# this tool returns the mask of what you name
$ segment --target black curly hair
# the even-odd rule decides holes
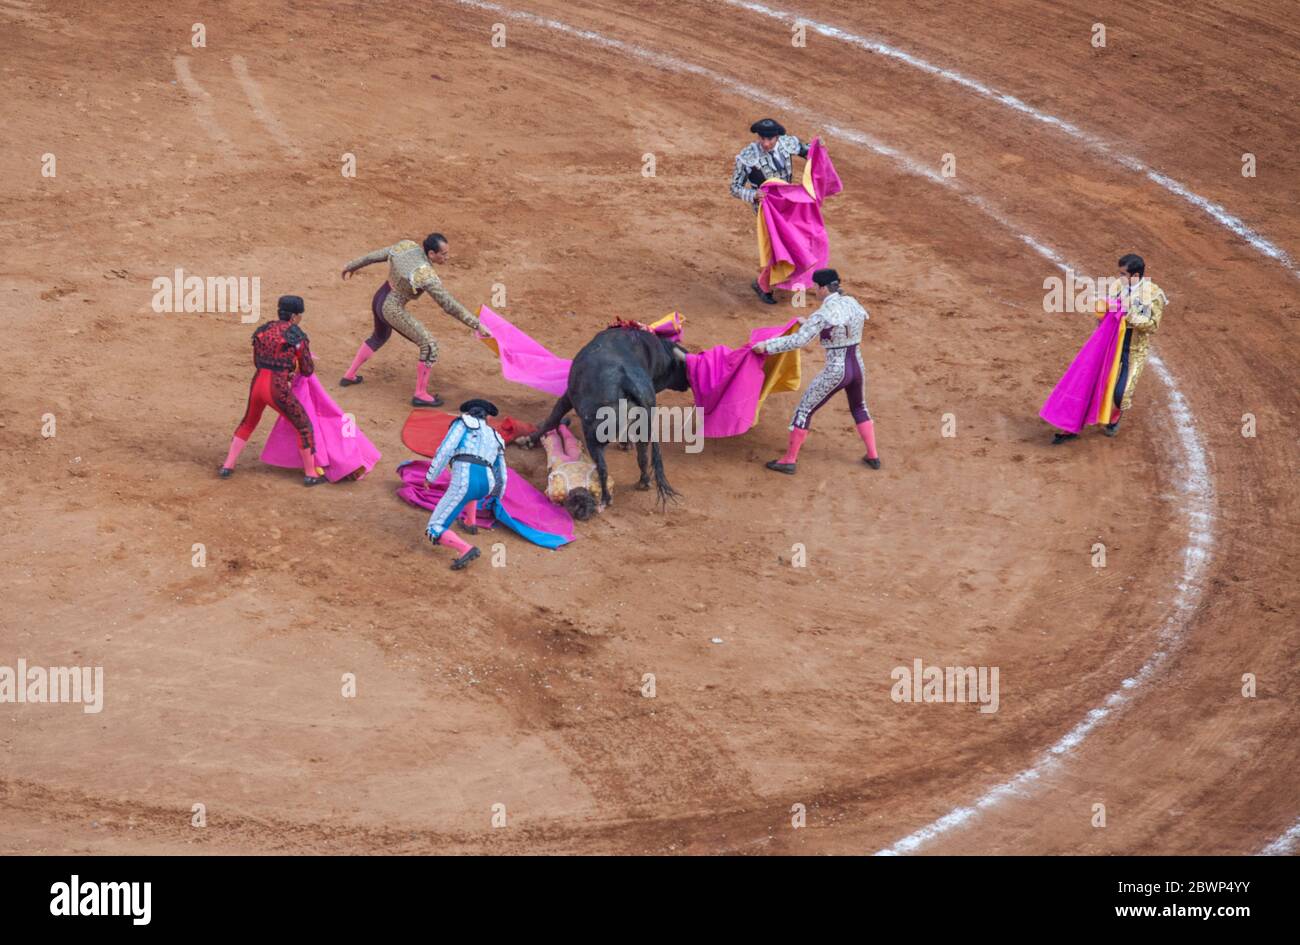
[[[578,521],[586,521],[596,513],[598,504],[595,497],[591,491],[583,486],[569,491],[565,499],[564,506],[571,516]]]

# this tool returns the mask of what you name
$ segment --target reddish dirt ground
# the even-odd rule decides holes
[[[868,149],[829,139],[846,191],[827,206],[834,262],[871,313],[863,350],[885,468],[869,472],[842,404],[821,412],[792,481],[761,467],[782,448],[793,395],[775,397],[751,433],[665,458],[682,502],[665,512],[631,489],[557,553],[502,535],[508,564],[455,574],[422,537],[423,515],[393,496],[415,352],[398,337],[367,366],[365,386],[340,391],[336,382],[368,328],[375,269],[341,283],[340,264],[365,250],[440,228],[453,240],[445,282],[471,308],[505,284],[507,317],[564,355],[613,318],[685,312],[689,345],[740,344],[751,327],[782,318],[752,298],[753,220],[727,193],[731,158],[767,108],[700,74],[681,74],[528,21],[508,19],[506,48],[489,44],[498,13],[453,2],[283,10],[256,3],[0,3],[0,84],[6,111],[1,309],[10,359],[0,382],[1,563],[8,606],[0,616],[0,664],[104,666],[105,711],[95,716],[69,705],[0,705],[0,851],[25,853],[874,852],[1021,771],[1139,668],[1155,648],[1180,580],[1188,535],[1170,391],[1149,371],[1121,435],[1051,449],[1036,410],[1091,326],[1088,317],[1042,313],[1043,280],[1057,271],[962,194],[975,195],[1067,258],[1107,276],[1120,252],[1141,251],[1173,300],[1155,344],[1194,415],[1214,486],[1212,555],[1192,614],[1162,670],[1041,783],[921,848],[932,853],[1254,853],[1296,821],[1296,362],[1297,278],[1163,188],[1073,140],[951,83],[824,36],[794,50],[787,25],[727,5],[519,1],[530,11],[695,64],[796,103],[777,117],[805,138],[833,126],[858,129],[932,167],[956,154],[958,189],[935,186]],[[1141,18],[1108,1],[1076,12],[1021,0],[963,4],[888,0],[865,12],[800,0],[800,12],[897,45],[1063,116],[1226,207],[1300,257],[1297,26],[1286,2],[1150,4]],[[281,292],[301,293],[323,380],[386,455],[367,480],[305,491],[294,474],[256,462],[269,417],[229,482],[214,477],[247,394],[249,327],[232,314],[155,314],[151,281],[180,267],[193,274],[260,276],[265,312]],[[451,402],[486,394],[515,416],[541,418],[547,398],[504,381],[486,350],[426,300],[415,308],[441,341],[434,386]],[[891,702],[890,669],[913,661],[1001,668],[1001,711]],[[512,466],[539,484],[542,457],[511,450]],[[634,456],[613,454],[615,477],[631,482]],[[1106,50],[1087,42],[1096,21],[1109,24]],[[340,698],[342,674],[357,674],[358,697]],[[1258,155],[1258,177],[1240,176],[1244,151]],[[807,829],[791,829],[791,805],[807,806]],[[1108,568],[1090,566],[1096,541],[1108,545]],[[1246,672],[1260,679],[1257,699],[1239,693]],[[492,805],[505,804],[510,826],[492,828]],[[344,152],[357,155],[355,180],[339,173]],[[40,176],[43,153],[57,156],[57,177]],[[807,547],[808,568],[790,567],[794,544]],[[1258,437],[1241,436],[1242,414],[1256,415]],[[958,436],[941,437],[943,414],[956,414]],[[205,24],[207,47],[190,46],[193,23]]]

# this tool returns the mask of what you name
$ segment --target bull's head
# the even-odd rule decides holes
[[[657,390],[669,389],[679,391],[689,390],[689,379],[687,369],[686,349],[674,342],[664,339],[660,339],[668,355],[667,366],[661,370],[661,376],[655,378]]]

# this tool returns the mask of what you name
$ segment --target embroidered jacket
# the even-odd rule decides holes
[[[504,490],[507,479],[504,441],[485,421],[468,414],[463,414],[450,425],[448,432],[431,461],[426,476],[426,481],[432,483],[448,465],[453,463],[454,457],[467,455],[475,457],[488,467],[492,494],[499,496]]]
[[[810,315],[796,332],[767,341],[764,346],[767,354],[775,354],[802,347],[818,336],[824,348],[847,347],[860,344],[864,322],[869,318],[868,312],[852,297],[836,292],[828,295],[823,301],[821,306]]]
[[[556,504],[563,504],[570,492],[577,488],[586,488],[595,495],[599,495],[599,477],[595,463],[585,460],[559,462],[548,469],[548,475],[546,493],[549,499]],[[614,478],[607,472],[606,480],[611,496],[614,491]]]
[[[772,152],[765,151],[757,141],[751,142],[736,156],[731,187],[732,196],[754,205],[756,190],[765,180],[777,178],[789,184],[793,178],[793,156],[797,154],[801,157],[807,157],[808,147],[793,135],[779,136]]]
[[[388,283],[404,307],[425,292],[447,313],[477,332],[480,328],[479,320],[448,292],[435,272],[420,244],[410,240],[403,240],[392,246],[372,252],[351,261],[343,268],[350,273],[365,266],[386,261],[390,264]]]
[[[1168,299],[1163,290],[1152,281],[1144,277],[1134,286],[1121,287],[1120,298],[1127,313],[1127,322],[1130,328],[1142,334],[1151,335],[1158,329],[1161,317]]]
[[[262,324],[252,335],[253,358],[256,368],[282,372],[292,372],[296,368],[302,375],[311,375],[314,371],[314,362],[309,349],[308,337],[297,325],[279,319]]]

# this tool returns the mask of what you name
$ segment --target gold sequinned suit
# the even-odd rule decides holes
[[[408,311],[407,306],[423,293],[427,293],[447,313],[475,331],[481,330],[479,320],[450,294],[439,279],[421,245],[411,240],[403,240],[391,246],[372,252],[351,261],[344,268],[344,272],[353,272],[365,266],[388,261],[390,268],[388,282],[389,290],[379,310],[384,320],[401,335],[419,346],[421,362],[432,364],[437,359],[437,342],[428,329]]]
[[[1128,356],[1128,375],[1120,409],[1126,411],[1131,408],[1134,389],[1148,359],[1151,340],[1158,328],[1164,308],[1168,301],[1166,294],[1154,283],[1144,278],[1135,286],[1120,295],[1127,314],[1127,328],[1131,335]]]
[[[595,464],[584,457],[581,446],[566,427],[562,426],[542,437],[542,442],[546,451],[548,466],[548,476],[546,490],[547,497],[555,504],[563,505],[569,494],[573,489],[584,488],[595,494],[599,494],[599,478]],[[613,476],[607,475],[607,488],[612,496],[614,489]]]

